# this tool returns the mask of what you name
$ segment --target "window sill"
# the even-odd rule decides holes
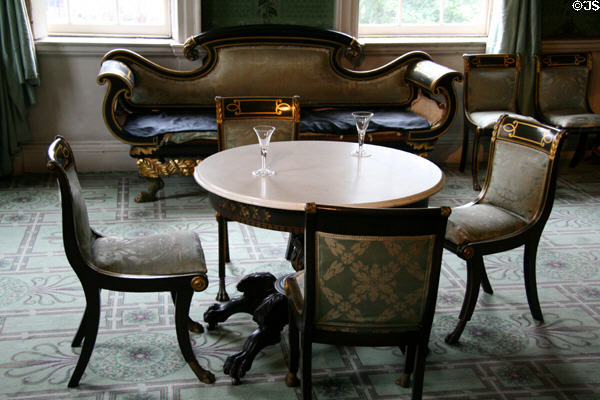
[[[107,52],[116,48],[126,48],[138,52],[142,52],[146,55],[181,55],[183,44],[177,42],[171,39],[157,39],[110,37],[47,37],[45,38],[36,40],[35,44],[37,52],[41,54],[72,55],[98,55],[102,56]]]
[[[480,53],[485,51],[487,37],[416,37],[412,36],[392,37],[379,37],[369,36],[367,37],[359,37],[359,42],[365,46],[367,53],[376,52],[380,54],[384,54],[389,50],[390,54],[395,54],[399,51],[408,52],[406,51],[420,50],[439,54],[474,53]]]

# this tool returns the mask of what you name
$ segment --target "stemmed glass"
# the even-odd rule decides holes
[[[266,167],[267,156],[269,147],[270,139],[272,135],[276,128],[272,126],[260,125],[253,128],[258,138],[260,148],[261,158],[261,168],[253,171],[252,174],[256,176],[272,176],[275,172],[271,170]]]
[[[371,155],[363,149],[364,139],[365,134],[371,118],[373,117],[373,113],[365,111],[359,111],[351,113],[354,118],[357,129],[358,135],[358,149],[351,153],[353,156],[360,157],[368,157]]]

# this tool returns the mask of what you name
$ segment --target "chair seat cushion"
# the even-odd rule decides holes
[[[600,128],[600,114],[588,113],[569,114],[567,111],[558,111],[543,115],[550,124],[563,128],[592,128],[596,127]]]
[[[95,264],[107,271],[124,274],[149,275],[170,275],[190,273],[206,273],[207,269],[203,250],[198,235],[191,231],[175,231],[166,233],[153,235],[148,237],[126,238],[103,237],[95,240],[92,246],[92,257]]]
[[[499,207],[487,204],[474,204],[453,208],[447,224],[447,228],[445,238],[457,246],[499,237],[513,233],[526,226],[528,222],[521,217]]]
[[[524,116],[511,112],[505,110],[503,111],[481,111],[473,112],[469,114],[470,118],[475,124],[475,125],[481,129],[486,129],[491,130],[502,115],[507,114],[521,119],[525,119],[530,120],[533,122],[538,122],[533,118]]]

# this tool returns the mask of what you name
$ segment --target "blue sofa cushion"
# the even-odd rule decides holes
[[[124,130],[131,135],[138,137],[152,137],[169,133],[188,132],[213,132],[217,131],[215,111],[202,111],[194,113],[173,113],[137,114],[130,116],[124,126]],[[351,112],[357,110],[350,108],[301,110],[300,132],[343,134],[356,134],[356,128]],[[412,112],[390,108],[371,108],[360,110],[373,112],[374,116],[370,122],[367,132],[384,132],[429,129],[430,125],[426,119]]]
[[[367,132],[379,132],[402,131],[425,129],[430,129],[430,123],[424,118],[410,111],[400,110],[397,108],[363,108],[359,109],[346,108],[301,110],[300,132],[326,133],[343,134],[356,134],[357,131],[352,113],[354,111],[369,111],[375,113],[369,124]]]

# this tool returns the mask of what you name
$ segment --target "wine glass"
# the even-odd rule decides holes
[[[270,140],[271,136],[276,128],[272,126],[264,125],[254,126],[253,128],[258,138],[260,148],[261,160],[261,168],[253,171],[252,174],[256,176],[272,176],[275,172],[266,167],[266,163]]]
[[[373,112],[362,111],[352,112],[354,118],[357,129],[358,135],[358,149],[351,153],[353,156],[360,157],[368,157],[371,155],[363,149],[364,137],[370,120],[373,116]]]

